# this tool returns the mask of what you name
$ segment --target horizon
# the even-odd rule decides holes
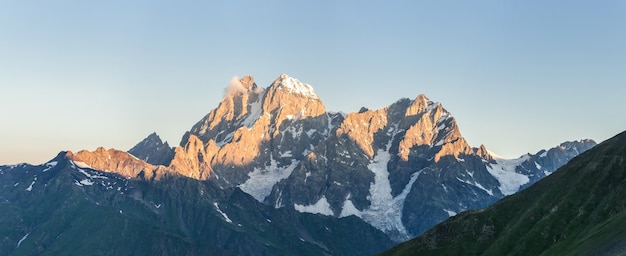
[[[512,158],[556,146],[562,142],[590,138],[600,143],[626,129],[626,118],[621,117],[626,106],[626,36],[626,3],[618,1],[574,1],[564,4],[557,1],[538,1],[522,3],[511,1],[448,4],[416,2],[386,3],[331,2],[297,3],[274,1],[263,3],[213,3],[195,2],[180,4],[160,2],[108,3],[82,3],[78,1],[32,3],[19,2],[0,3],[0,85],[2,89],[0,120],[0,165],[23,163],[40,164],[52,159],[61,151],[95,150],[99,146],[127,151],[154,131],[172,146],[177,146],[184,133],[220,103],[231,77],[252,74],[258,86],[267,88],[279,74],[285,73],[313,87],[328,111],[351,113],[361,108],[379,109],[402,98],[415,99],[420,93],[440,103],[455,117],[461,133],[473,148],[483,144],[491,151],[503,157]]]

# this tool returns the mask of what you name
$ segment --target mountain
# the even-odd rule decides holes
[[[237,188],[221,189],[211,180],[198,180],[171,174],[162,177],[157,181],[145,181],[141,179],[128,179],[117,174],[99,171],[76,159],[76,154],[63,152],[47,163],[37,166],[24,164],[0,167],[0,255],[242,255],[307,255],[369,255],[391,247],[392,243],[386,235],[356,217],[337,219],[319,215],[303,214],[288,208],[276,209],[262,204]]]
[[[168,166],[170,163],[174,155],[174,149],[169,146],[167,142],[164,143],[161,139],[156,133],[152,133],[146,138],[140,142],[127,152],[147,163],[154,165],[161,165]]]
[[[626,132],[623,132],[575,158],[556,172],[519,193],[512,195],[485,209],[464,212],[436,226],[421,236],[404,243],[381,255],[570,255],[623,255],[626,251],[626,169]]]
[[[578,154],[594,146],[592,139],[564,143],[552,149],[524,155],[516,159],[503,159],[488,151],[485,146],[471,147],[463,137],[454,117],[441,104],[421,95],[414,99],[401,99],[383,109],[373,110],[363,108],[357,113],[344,114],[328,112],[313,87],[283,73],[268,88],[259,87],[252,76],[232,80],[222,101],[184,135],[179,146],[172,150],[153,133],[128,152],[140,159],[115,152],[123,158],[110,160],[111,155],[85,152],[76,153],[77,158],[95,168],[134,178],[140,175],[145,179],[158,179],[171,173],[201,180],[212,180],[221,188],[238,187],[259,201],[277,208],[291,208],[298,211],[332,216],[338,218],[354,215],[364,220],[399,242],[421,233],[447,218],[465,210],[483,208],[526,187],[549,174]],[[136,161],[141,159],[148,160],[148,166]]]

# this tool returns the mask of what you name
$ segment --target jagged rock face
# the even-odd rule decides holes
[[[155,166],[145,162],[125,152],[113,149],[106,150],[102,146],[93,151],[89,151],[83,150],[76,153],[68,152],[67,157],[76,162],[80,162],[84,163],[91,168],[99,170],[118,174],[128,178],[142,178],[151,180],[160,178],[167,174],[167,169],[163,166]]]
[[[511,193],[525,187],[554,170],[566,161],[540,168],[522,168],[528,161],[524,158],[513,160],[494,159],[484,146],[471,148],[461,134],[454,118],[438,103],[431,101],[422,94],[414,100],[403,99],[385,108],[377,110],[362,109],[359,113],[348,114],[345,119],[325,142],[316,147],[295,169],[289,177],[275,185],[265,202],[276,207],[293,207],[301,211],[325,214],[340,217],[355,214],[399,241],[422,232],[450,216],[465,210],[484,207]],[[580,152],[596,144],[588,141],[589,145],[579,145]],[[561,153],[564,161],[578,154]]]
[[[265,203],[277,206],[291,206],[304,211],[318,212],[339,217],[351,215],[357,215],[399,240],[407,238],[409,234],[404,226],[401,212],[407,195],[419,192],[411,189],[418,176],[436,174],[451,168],[451,162],[457,163],[456,159],[462,156],[473,156],[475,162],[483,163],[461,136],[453,118],[440,104],[431,101],[423,95],[414,100],[403,99],[385,108],[377,110],[367,110],[349,114],[330,138],[312,152],[295,170],[289,178],[276,185]],[[491,177],[490,183],[498,184],[484,169],[484,176]],[[478,197],[473,201],[480,201]],[[458,169],[464,169],[462,165]]]
[[[153,165],[159,165],[168,166],[170,163],[174,155],[174,149],[169,146],[167,142],[164,143],[156,133],[153,133],[133,147],[127,152],[142,160]]]
[[[213,174],[209,163],[210,157],[208,152],[215,151],[216,146],[212,141],[206,145],[197,137],[195,135],[187,133],[183,138],[186,143],[180,146],[175,149],[174,157],[171,162],[169,169],[175,172],[183,175],[189,177],[202,180],[207,179]]]
[[[187,176],[203,178],[214,177],[223,187],[238,186],[262,200],[269,192],[273,184],[281,178],[288,176],[295,166],[316,146],[326,139],[333,128],[332,124],[336,117],[327,113],[324,106],[312,87],[286,75],[281,75],[266,89],[257,86],[251,76],[247,76],[240,80],[231,82],[231,86],[241,89],[227,93],[220,105],[192,127],[191,132],[182,139],[181,148],[177,148],[175,156],[170,167]],[[261,172],[271,170],[272,179],[263,178],[264,184],[258,184],[253,177],[264,177]]]

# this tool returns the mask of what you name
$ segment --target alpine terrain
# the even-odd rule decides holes
[[[0,217],[0,254],[66,254],[70,243],[80,240],[81,247],[71,247],[97,254],[204,254],[208,253],[267,255],[285,254],[338,255],[359,255],[376,253],[424,232],[438,223],[467,210],[483,208],[548,176],[571,159],[596,145],[592,140],[569,141],[550,149],[506,160],[492,153],[483,145],[472,148],[463,137],[454,118],[441,104],[421,95],[413,99],[401,99],[379,110],[363,108],[355,113],[328,112],[312,86],[283,74],[265,88],[258,86],[251,75],[232,80],[222,101],[184,134],[179,146],[171,147],[154,132],[128,151],[99,148],[94,151],[63,152],[51,161],[37,166],[25,164],[0,167],[0,211],[8,213]],[[109,243],[121,244],[116,248],[110,248]]]
[[[458,215],[436,226],[419,237],[404,243],[381,255],[624,255],[626,251],[626,166],[626,132],[623,132],[575,158],[556,172],[519,193],[512,195],[485,209],[468,211]]]

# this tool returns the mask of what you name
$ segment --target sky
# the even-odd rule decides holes
[[[219,103],[231,78],[251,74],[259,86],[267,87],[281,74],[285,73],[313,87],[329,111],[356,112],[363,106],[373,109],[382,108],[402,98],[415,98],[421,93],[442,104],[456,119],[462,134],[473,147],[484,145],[493,152],[510,158],[552,147],[564,141],[588,138],[601,142],[626,129],[626,1],[479,0],[475,1],[42,1],[0,1],[0,164],[29,163],[40,164],[52,159],[60,151],[93,150],[99,146],[127,150],[154,131],[172,145],[178,145],[183,134]]]

